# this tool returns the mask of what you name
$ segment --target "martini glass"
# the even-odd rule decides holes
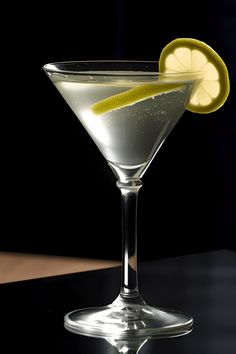
[[[44,65],[44,70],[80,121],[103,155],[117,178],[117,186],[121,192],[123,228],[123,253],[121,279],[121,288],[118,296],[111,304],[100,307],[86,308],[73,311],[65,315],[65,328],[74,333],[96,337],[114,338],[120,340],[179,336],[191,332],[193,320],[191,316],[180,312],[149,306],[141,296],[138,289],[137,260],[137,206],[138,192],[142,185],[141,178],[152,160],[166,138],[185,111],[185,106],[197,76],[192,74],[170,74],[158,73],[158,64],[154,62],[108,61],[97,61],[93,62],[63,62]],[[158,87],[156,92],[150,95],[150,89]]]

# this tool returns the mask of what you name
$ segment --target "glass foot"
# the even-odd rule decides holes
[[[65,328],[70,331],[78,334],[95,337],[125,339],[130,338],[148,338],[171,337],[180,336],[189,333],[192,329],[193,320],[191,316],[176,311],[153,307],[143,304],[123,304],[115,301],[113,304],[102,307],[97,307],[81,309],[68,313],[65,317]]]

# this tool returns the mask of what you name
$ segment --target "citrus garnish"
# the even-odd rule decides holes
[[[128,89],[127,91],[117,94],[113,95],[109,97],[99,101],[91,106],[90,108],[94,114],[99,115],[115,110],[128,106],[163,93],[180,89],[181,86],[183,86],[183,83],[156,83],[154,84],[146,84],[138,86],[134,88]]]
[[[230,85],[227,67],[221,57],[209,46],[203,42],[195,39],[187,38],[178,38],[166,45],[162,50],[159,61],[159,71],[166,73],[188,73],[201,72],[201,79],[195,87],[185,108],[192,112],[201,113],[209,113],[215,111],[223,105],[227,98],[230,90]]]

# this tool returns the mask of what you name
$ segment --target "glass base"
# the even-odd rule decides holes
[[[125,304],[119,301],[116,301],[111,304],[106,306],[81,309],[68,313],[65,317],[65,328],[68,330],[77,334],[95,337],[122,339],[135,338],[149,338],[172,337],[180,336],[189,333],[192,329],[193,320],[192,317],[180,312],[153,307],[143,304]]]

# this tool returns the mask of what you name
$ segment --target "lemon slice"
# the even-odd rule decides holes
[[[186,73],[201,72],[202,77],[195,87],[186,106],[186,108],[190,111],[203,114],[215,111],[224,104],[228,96],[230,89],[229,77],[227,67],[219,55],[209,46],[203,42],[195,39],[187,38],[178,38],[166,45],[161,52],[159,63],[159,69],[161,72],[172,73]]]
[[[125,107],[130,105],[166,92],[173,91],[180,89],[184,85],[181,83],[157,83],[153,84],[147,84],[138,86],[130,89],[124,92],[114,95],[102,100],[97,102],[89,107],[94,114],[99,115],[115,110]]]

